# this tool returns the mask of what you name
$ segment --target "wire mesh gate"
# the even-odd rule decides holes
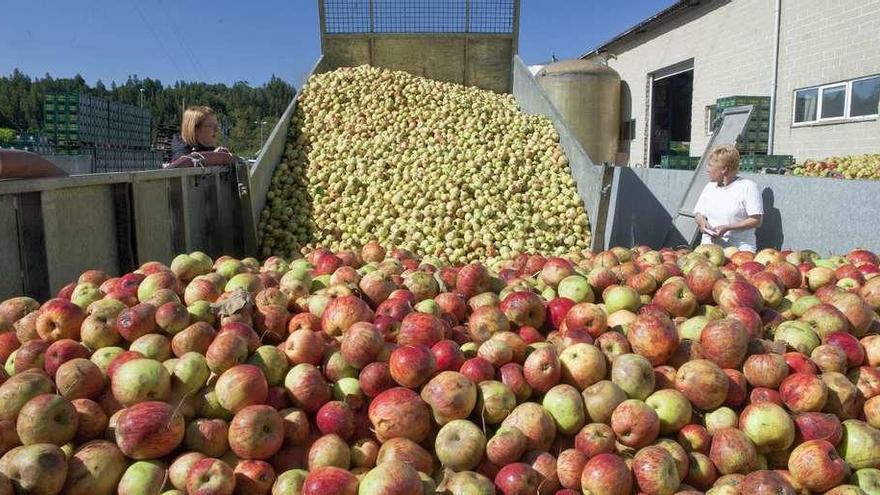
[[[460,83],[503,92],[511,91],[512,58],[517,53],[520,0],[319,0],[319,10],[322,51],[330,66],[336,67],[366,64],[403,70],[435,79]]]

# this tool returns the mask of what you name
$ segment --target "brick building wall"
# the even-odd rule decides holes
[[[773,41],[775,0],[709,0],[666,19],[650,24],[643,33],[627,36],[607,47],[605,54],[592,55],[587,58],[608,58],[608,64],[620,74],[622,82],[622,120],[636,119],[633,141],[621,142],[621,151],[627,154],[630,166],[647,163],[650,108],[649,82],[652,73],[692,59],[694,75],[691,126],[691,156],[700,155],[710,139],[706,131],[707,107],[720,97],[736,95],[770,95],[773,70]],[[795,89],[880,73],[880,0],[783,0],[780,33],[780,58],[776,97],[775,154],[794,154],[798,159],[823,157],[829,155],[880,151],[880,124],[877,120],[792,128],[792,108]]]
[[[775,153],[795,155],[798,159],[817,158],[846,154],[880,152],[880,120],[796,126],[792,126],[795,90],[861,77],[880,74],[880,0],[857,1],[853,0],[783,0],[780,36],[780,59],[777,91]]]

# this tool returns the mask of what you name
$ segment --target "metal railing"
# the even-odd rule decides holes
[[[322,0],[320,4],[322,34],[387,33],[483,33],[514,34],[517,28],[519,0]]]

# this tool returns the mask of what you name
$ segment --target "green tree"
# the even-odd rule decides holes
[[[239,81],[232,85],[180,81],[165,85],[159,80],[132,74],[121,84],[111,81],[109,87],[102,81],[97,81],[91,88],[79,74],[71,78],[54,78],[49,74],[33,79],[17,69],[7,76],[0,76],[0,126],[19,131],[37,131],[43,127],[43,107],[47,94],[84,92],[110,100],[138,106],[143,93],[143,105],[151,110],[154,130],[157,126],[179,127],[184,105],[209,105],[221,114],[227,138],[224,143],[240,156],[251,157],[258,152],[260,144],[260,126],[254,122],[268,122],[263,128],[265,138],[286,109],[296,91],[290,84],[273,75],[265,85],[255,87],[246,81]]]

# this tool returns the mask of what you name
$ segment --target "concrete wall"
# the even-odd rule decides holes
[[[470,85],[499,92],[509,92],[511,88],[511,62],[513,54],[513,39],[508,36],[497,36],[428,34],[415,36],[383,34],[370,37],[366,35],[328,35],[324,38],[323,55],[330,67],[356,66],[365,64],[405,71],[433,79]]]
[[[94,159],[93,155],[87,154],[85,155],[43,155],[42,157],[54,164],[71,175],[79,175],[93,173]]]
[[[820,254],[843,253],[857,247],[864,247],[875,251],[880,250],[880,237],[873,226],[876,218],[880,218],[880,202],[868,200],[880,196],[880,183],[872,181],[857,181],[758,174],[743,174],[748,178],[755,181],[762,190],[765,213],[763,225],[757,232],[758,248],[768,247],[817,250]],[[626,246],[646,244],[655,248],[687,244],[681,237],[669,234],[673,229],[671,221],[687,188],[691,172],[671,170],[617,167],[608,218],[611,225],[606,232],[606,244]]]
[[[650,74],[670,66],[693,59],[694,75],[691,128],[691,156],[700,156],[709,138],[706,131],[706,107],[714,103],[718,97],[734,95],[769,95],[772,72],[772,45],[774,0],[739,0],[735,1],[709,0],[689,9],[677,17],[651,27],[645,32],[615,44],[609,48],[610,58],[607,64],[620,74],[624,87],[621,104],[632,111],[622,111],[622,118],[631,113],[636,122],[636,138],[629,143],[622,143],[622,148],[629,153],[629,165],[645,164],[647,159],[647,136],[649,131],[650,105]]]
[[[880,0],[853,1],[807,0],[786,0],[782,11],[780,38],[780,55],[776,135],[774,148],[776,154],[792,154],[799,158],[820,158],[842,154],[880,152],[880,120],[792,127],[794,90],[850,79],[880,74]]]

